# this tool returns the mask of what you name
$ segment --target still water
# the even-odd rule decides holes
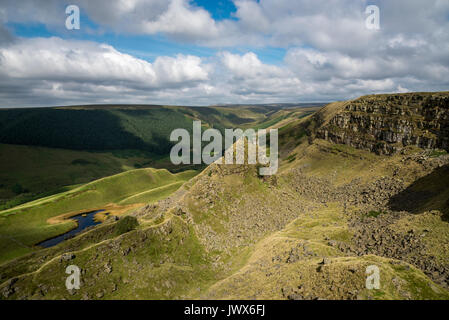
[[[99,210],[91,212],[84,213],[71,217],[70,219],[76,220],[78,224],[78,227],[58,236],[44,241],[37,244],[39,246],[46,248],[54,246],[58,244],[63,241],[73,237],[80,232],[88,227],[97,225],[101,223],[94,220],[94,215],[105,210]]]

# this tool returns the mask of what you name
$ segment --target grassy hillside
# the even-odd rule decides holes
[[[141,150],[155,154],[164,155],[168,153],[170,149],[169,135],[175,128],[184,128],[191,131],[193,120],[202,120],[205,125],[221,129],[225,127],[233,127],[264,120],[267,109],[210,107],[195,108],[187,107],[171,107],[157,106],[147,107],[117,106],[108,108],[107,106],[82,106],[78,107],[17,109],[0,109],[0,143],[41,146],[77,150],[93,150],[98,151],[132,149]]]
[[[61,188],[85,183],[99,178],[150,165],[154,166],[158,162],[163,162],[164,158],[158,157],[151,161],[152,155],[139,151],[92,152],[30,146],[0,144],[0,210],[6,209],[25,202],[47,195],[62,192]]]
[[[265,127],[268,120],[274,124],[294,113],[298,116],[306,112],[310,113],[314,108],[300,108],[290,109],[282,114],[276,114],[282,108],[265,106],[211,107],[151,106],[80,106],[74,107],[18,109],[0,109],[0,143],[28,145],[89,151],[122,150],[136,149],[164,156],[170,149],[169,135],[175,128],[184,128],[191,131],[193,120],[201,120],[205,126],[217,128],[221,130],[225,128],[259,127],[262,122]]]
[[[113,235],[114,223],[109,222],[79,237],[69,240],[64,244],[0,266],[1,273],[5,274],[0,289],[6,292],[14,288],[8,298],[47,299],[180,299],[187,298],[228,299],[449,299],[449,292],[418,267],[413,257],[426,260],[429,255],[439,251],[438,262],[445,260],[449,251],[435,249],[447,245],[448,225],[437,215],[422,211],[413,215],[402,215],[383,227],[386,213],[375,217],[369,215],[370,209],[366,204],[346,205],[341,200],[351,197],[338,197],[339,193],[353,190],[351,182],[359,176],[367,177],[364,181],[358,182],[355,189],[361,189],[396,170],[402,157],[390,158],[343,146],[335,146],[323,140],[304,147],[304,156],[295,160],[297,167],[267,179],[259,177],[254,166],[230,166],[212,165],[185,185],[183,196],[173,203],[171,209],[164,206],[149,207],[135,212],[140,224],[137,229],[119,236]],[[373,230],[392,230],[398,239],[406,239],[412,226],[420,241],[426,244],[418,252],[399,249],[399,256],[390,257],[377,251],[358,254],[345,250],[353,247],[356,251],[360,225],[368,228],[366,234],[371,237]],[[64,288],[65,266],[75,264],[83,269],[83,287],[71,293]],[[371,265],[377,265],[381,272],[381,289],[370,290],[365,287],[366,268]],[[404,164],[404,170],[409,171],[408,184],[425,171],[413,173],[413,169],[423,168],[413,161]],[[331,174],[337,168],[352,168],[347,161],[355,157],[361,160],[361,166],[345,174],[340,169],[335,177]],[[313,167],[305,166],[321,156],[322,160]],[[62,259],[64,251],[73,253],[69,260]],[[6,280],[12,277],[18,278],[12,286]],[[304,174],[298,173],[297,169],[302,166],[308,171]],[[332,157],[328,162],[324,155]]]
[[[57,203],[52,196],[0,214],[0,221],[12,221],[11,225],[1,224],[0,235],[10,231],[10,246],[14,248],[14,241],[32,241],[32,234],[42,234],[44,228],[54,228],[38,219],[54,216],[54,209],[63,212],[69,208],[79,208],[88,204],[113,202],[122,206],[164,198],[186,180],[191,179],[167,199],[124,213],[137,219],[139,226],[119,236],[115,231],[119,222],[110,221],[52,248],[40,250],[0,265],[0,291],[6,299],[236,299],[404,299],[449,299],[449,227],[447,215],[449,187],[447,182],[449,154],[408,146],[399,153],[391,155],[381,154],[316,138],[316,132],[345,107],[345,103],[333,103],[314,115],[297,113],[291,110],[271,110],[249,126],[279,127],[281,166],[276,176],[261,177],[255,165],[222,165],[214,163],[194,177],[187,172],[175,176],[165,171],[145,170],[130,171],[60,194]],[[71,264],[81,266],[83,286],[78,290],[67,291],[65,287],[65,267]],[[371,290],[366,287],[367,266],[378,266],[380,273],[380,288]],[[42,228],[25,230],[29,219]],[[13,234],[24,234],[24,239],[13,238]],[[22,255],[20,247],[16,246],[15,256]],[[210,117],[219,116],[214,111],[210,111]]]
[[[132,169],[145,167],[166,168],[173,172],[200,168],[185,166],[174,166],[170,163],[168,155],[172,144],[168,140],[171,130],[180,127],[191,131],[193,120],[201,120],[205,127],[223,128],[265,128],[282,125],[310,114],[315,108],[280,109],[272,106],[204,107],[122,106],[81,106],[77,107],[24,109],[0,110],[0,143],[0,163],[0,210],[7,209],[22,203],[67,190],[72,186]]]
[[[0,262],[30,251],[34,244],[65,232],[75,227],[73,221],[56,224],[49,224],[47,220],[60,215],[93,210],[113,204],[124,206],[140,203],[144,204],[158,200],[167,196],[178,188],[186,181],[195,175],[196,171],[187,171],[177,174],[173,174],[164,169],[137,169],[100,179],[58,194],[43,198],[0,212],[0,234],[2,238],[0,249]]]

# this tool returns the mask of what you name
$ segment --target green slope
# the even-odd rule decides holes
[[[184,128],[191,131],[193,120],[201,120],[207,126],[220,128],[234,127],[266,120],[265,113],[271,109],[242,107],[237,108],[223,107],[198,107],[138,106],[82,106],[78,107],[50,108],[15,109],[6,109],[0,110],[0,143],[12,144],[29,145],[77,150],[93,150],[97,151],[135,149],[153,153],[159,155],[165,155],[170,149],[169,135],[175,128]]]
[[[41,198],[47,195],[62,192],[61,187],[83,184],[103,177],[146,166],[154,167],[156,162],[164,159],[156,158],[152,161],[151,155],[137,151],[92,152],[31,146],[30,146],[0,144],[0,211],[34,199]]]
[[[280,130],[281,168],[275,177],[259,177],[255,166],[211,165],[185,185],[187,191],[172,209],[162,206],[139,212],[137,229],[119,236],[110,235],[116,222],[109,221],[88,233],[67,241],[60,246],[43,250],[0,266],[0,274],[6,275],[0,281],[0,291],[8,287],[8,280],[17,276],[13,292],[7,299],[182,299],[188,298],[222,299],[449,299],[449,292],[434,281],[407,258],[415,256],[427,259],[432,256],[442,263],[448,260],[448,224],[438,212],[426,212],[446,209],[447,181],[447,165],[433,172],[429,163],[422,164],[413,160],[403,162],[406,155],[385,156],[312,138],[318,124],[312,117],[291,121]],[[401,215],[399,220],[384,220],[386,215],[368,217],[374,202],[345,202],[349,197],[373,185],[380,200],[390,198],[383,188],[384,177],[393,177],[396,173],[407,186],[404,193],[406,200],[413,200],[417,192],[430,191],[420,198],[415,212]],[[411,227],[424,245],[420,251],[409,252],[409,256],[390,257],[378,251],[358,255],[340,248],[364,246],[354,237],[361,226],[369,226],[367,237],[375,230],[387,230],[381,223],[386,222],[398,243],[384,242],[394,250],[409,235]],[[166,192],[178,183],[169,181],[161,186],[120,196],[111,188],[119,202],[130,203]],[[71,263],[83,268],[83,286],[74,292],[68,292],[65,287],[65,267]],[[366,267],[374,264],[381,269],[381,289],[371,290],[366,289]],[[72,252],[75,256],[69,262],[59,258],[66,252]],[[99,185],[109,184],[101,179]]]
[[[7,209],[22,203],[67,190],[67,186],[77,185],[132,169],[147,167],[166,168],[175,173],[188,168],[171,165],[168,156],[172,144],[168,141],[171,131],[176,128],[184,128],[191,131],[193,120],[201,120],[205,128],[212,127],[222,130],[226,128],[263,128],[295,119],[310,112],[311,108],[302,108],[283,110],[278,107],[260,106],[232,106],[199,107],[167,106],[81,106],[77,107],[20,109],[0,109],[0,210]]]
[[[155,201],[167,196],[178,188],[186,181],[195,175],[196,171],[188,171],[181,173],[173,174],[163,168],[159,170],[150,168],[133,170],[97,180],[65,192],[33,201],[11,209],[0,212],[0,234],[2,238],[0,249],[0,261],[4,261],[22,254],[31,250],[31,246],[43,240],[65,232],[74,227],[74,222],[70,221],[66,223],[50,225],[46,222],[50,218],[66,213],[99,208],[112,203],[125,205]]]

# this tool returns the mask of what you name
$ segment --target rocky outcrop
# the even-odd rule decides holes
[[[291,185],[298,195],[315,202],[321,203],[338,202],[344,204],[344,206],[359,206],[380,209],[386,209],[390,198],[405,189],[404,181],[393,177],[383,177],[365,185],[359,177],[350,182],[334,188],[332,183],[329,179],[317,177],[310,177],[305,174],[298,168],[291,171]]]
[[[449,150],[449,91],[440,93],[420,93],[366,96],[347,103],[343,109],[334,116],[318,130],[317,137],[334,143],[345,144],[361,149],[366,149],[379,154],[394,154],[406,146],[415,146],[425,149],[442,149]]]
[[[400,233],[396,231],[392,227],[396,221],[409,214],[406,212],[390,212],[387,214],[382,214],[376,217],[359,217],[353,218],[349,225],[354,234],[353,238],[351,243],[337,242],[330,243],[330,245],[336,247],[347,254],[354,254],[360,256],[368,254],[373,254],[407,262],[421,270],[434,281],[445,288],[449,288],[449,264],[437,262],[434,256],[430,255],[427,251],[425,242],[422,241],[431,230],[418,231],[411,228],[405,233]],[[431,214],[439,215],[438,210]]]

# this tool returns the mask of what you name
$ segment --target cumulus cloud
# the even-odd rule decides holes
[[[233,0],[237,9],[233,19],[215,21],[209,12],[188,0],[75,0],[71,3],[81,6],[82,12],[98,25],[109,28],[117,32],[128,32],[138,34],[156,34],[161,33],[189,42],[199,43],[212,46],[259,45],[299,46],[306,45],[325,50],[342,50],[346,52],[366,52],[368,48],[381,43],[386,43],[393,37],[402,35],[409,39],[419,38],[438,37],[447,39],[449,4],[444,0],[397,0],[393,1],[385,0],[370,1],[366,0],[295,0]],[[19,6],[15,0],[3,0],[1,6],[5,12],[6,20],[12,22],[39,22],[55,28],[64,28],[64,3],[57,0],[21,0]],[[374,33],[365,28],[365,9],[368,4],[378,4],[381,10],[381,32]]]
[[[236,100],[259,101],[294,101],[300,96],[302,100],[311,101],[326,100],[338,97],[353,97],[365,94],[379,92],[403,92],[408,91],[396,83],[401,79],[385,76],[375,76],[374,73],[379,72],[375,65],[376,62],[364,61],[352,61],[350,57],[337,54],[326,55],[311,49],[292,49],[286,54],[285,61],[282,67],[262,63],[254,53],[248,53],[241,55],[225,52],[220,54],[222,63],[228,76],[222,87],[226,87]],[[410,84],[407,79],[402,79],[404,83]]]
[[[215,20],[209,12],[188,0],[73,0],[99,29],[123,34],[162,35],[178,43],[205,46],[217,51],[207,58],[192,55],[160,56],[151,63],[124,53],[109,45],[85,41],[64,40],[59,38],[14,39],[6,26],[8,22],[45,24],[49,30],[60,30],[60,36],[65,35],[63,2],[56,0],[30,1],[3,0],[0,7],[0,101],[17,105],[97,102],[162,103],[195,104],[255,102],[280,102],[346,99],[369,93],[449,90],[449,2],[442,0],[379,0],[375,1],[361,0],[234,0],[236,11],[231,19]],[[368,4],[377,4],[381,11],[381,27],[379,31],[368,30],[365,26],[365,9]],[[266,63],[252,51],[268,47],[285,49],[285,56],[275,64]],[[244,54],[236,54],[234,48],[243,48]],[[82,27],[81,33],[90,30]]]
[[[252,52],[247,53],[243,55],[233,54],[228,52],[224,52],[220,54],[222,62],[227,69],[232,72],[233,75],[239,78],[255,78],[260,77],[264,79],[272,77],[282,76],[285,72],[280,68],[275,66],[264,64],[260,61],[256,54]]]
[[[37,94],[46,95],[48,99],[55,97],[63,98],[65,92],[79,93],[80,97],[87,93],[98,94],[101,101],[101,94],[109,95],[113,98],[122,94],[149,95],[144,91],[172,88],[185,88],[195,86],[200,82],[207,81],[209,76],[210,68],[202,62],[201,58],[189,55],[178,55],[174,57],[157,57],[153,64],[118,51],[109,45],[86,41],[69,41],[54,37],[46,38],[20,39],[9,45],[0,48],[0,80],[3,85],[8,87],[8,92],[4,92],[2,96],[8,96],[12,90],[12,97],[16,91],[15,86],[25,91],[24,87]]]
[[[69,41],[54,37],[52,38],[36,38],[18,41],[11,45],[0,49],[1,64],[0,69],[1,74],[12,79],[36,79],[44,81],[66,81],[100,83],[106,84],[117,81],[142,84],[149,88],[155,88],[165,85],[178,84],[188,86],[190,82],[203,81],[208,79],[208,72],[206,67],[202,65],[201,59],[197,57],[180,55],[176,57],[158,57],[153,64],[118,51],[109,45],[85,41]]]
[[[142,24],[142,32],[151,34],[155,34],[161,32],[186,40],[187,39],[211,39],[220,36],[220,32],[215,22],[207,11],[203,9],[193,9],[189,8],[187,2],[183,0],[173,0],[168,7],[169,8],[154,20],[145,20]]]

